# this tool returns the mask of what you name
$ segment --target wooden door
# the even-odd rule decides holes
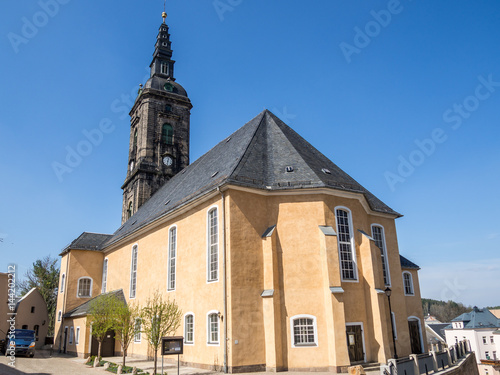
[[[348,348],[349,356],[351,363],[360,362],[364,362],[364,355],[363,334],[362,325],[350,325],[346,327],[346,335]]]
[[[106,334],[104,339],[101,345],[101,357],[110,357],[114,356],[115,338],[115,331],[108,331]],[[98,355],[99,342],[97,340],[94,336],[92,336],[91,355]]]
[[[419,321],[415,320],[409,320],[408,322],[409,328],[411,351],[412,354],[421,354],[422,352],[422,348],[420,336],[420,326]]]

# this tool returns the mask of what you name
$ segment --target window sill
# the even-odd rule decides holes
[[[295,344],[292,346],[296,348],[307,347],[316,347],[318,346],[317,343],[303,343],[299,344]]]

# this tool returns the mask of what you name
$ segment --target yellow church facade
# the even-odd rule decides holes
[[[61,252],[61,276],[56,318],[56,349],[81,356],[91,355],[95,349],[86,319],[89,302],[101,293],[117,293],[128,303],[143,305],[155,291],[176,302],[184,315],[176,335],[184,337],[184,352],[179,360],[187,365],[233,372],[299,370],[342,372],[352,364],[375,362],[382,363],[394,357],[393,326],[397,355],[402,356],[427,351],[418,278],[418,267],[399,254],[395,221],[400,215],[384,204],[269,111],[264,111],[186,168],[181,137],[189,123],[185,117],[190,108],[186,92],[161,67],[161,58],[170,62],[171,50],[161,51],[161,45],[170,48],[168,27],[161,25],[151,75],[131,110],[131,139],[128,172],[124,187],[123,224],[113,235],[84,233]],[[151,356],[146,338],[143,334],[135,337],[128,350],[128,356]],[[164,172],[165,181],[156,185],[146,167],[156,162],[155,177]],[[119,354],[120,346],[110,338],[109,352]],[[385,289],[391,288],[391,314]]]

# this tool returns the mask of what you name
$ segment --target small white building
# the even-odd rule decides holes
[[[471,351],[474,351],[478,362],[478,366],[480,375],[500,375],[500,320],[487,309],[479,309],[475,306],[470,313],[465,313],[452,320],[452,322],[445,330],[446,342],[449,347],[464,339],[470,340]]]

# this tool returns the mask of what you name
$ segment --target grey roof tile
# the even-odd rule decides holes
[[[98,251],[102,250],[103,244],[112,237],[112,235],[106,234],[91,233],[87,232],[83,232],[80,236],[63,249],[60,255],[64,254],[70,250],[85,250]]]
[[[104,246],[109,245],[145,226],[174,210],[226,183],[267,190],[283,190],[326,187],[363,194],[368,202],[372,210],[397,216],[401,216],[378,199],[337,166],[269,111],[265,110],[171,179],[164,185],[147,201],[139,209],[134,215],[117,230]],[[285,171],[288,166],[294,167],[292,172]],[[327,169],[329,173],[323,173],[323,169]]]
[[[413,269],[420,269],[420,267],[406,258],[404,256],[400,255],[400,260],[401,266],[402,268]]]
[[[101,294],[97,295],[99,296],[94,297],[82,304],[68,312],[63,315],[64,318],[69,318],[85,316],[88,314],[89,306],[90,308],[90,303],[96,298],[102,295],[109,295],[113,294],[117,296],[122,302],[126,304],[126,300],[122,289],[118,289],[120,290],[111,291],[107,293]]]
[[[495,327],[500,328],[500,320],[487,309],[481,309],[474,307],[472,311],[468,313],[464,313],[452,320],[452,322],[463,322],[466,329],[485,328],[493,328]]]

